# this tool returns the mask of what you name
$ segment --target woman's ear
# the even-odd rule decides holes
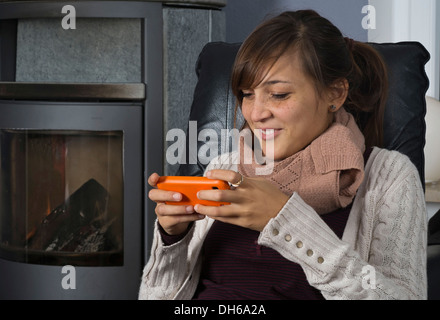
[[[344,104],[346,99],[348,95],[349,85],[347,80],[345,79],[341,79],[336,81],[329,87],[328,92],[328,105],[330,106],[334,106],[329,111],[334,112],[338,110]]]

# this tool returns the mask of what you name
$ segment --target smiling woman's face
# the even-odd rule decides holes
[[[284,159],[296,153],[304,148],[327,129],[332,120],[332,113],[328,110],[332,102],[325,93],[318,96],[314,83],[302,70],[300,61],[297,53],[287,53],[280,57],[265,75],[264,79],[254,88],[243,89],[242,112],[251,130],[255,133],[259,140],[266,157],[271,158],[277,161]],[[273,154],[270,154],[272,149],[268,143],[274,143]]]

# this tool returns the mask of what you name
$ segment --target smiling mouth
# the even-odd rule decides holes
[[[265,141],[266,140],[271,140],[277,137],[281,131],[281,129],[256,129],[257,136],[261,138],[261,140]]]

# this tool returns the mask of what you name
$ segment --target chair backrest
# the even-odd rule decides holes
[[[424,183],[424,166],[425,124],[426,103],[425,96],[429,83],[424,67],[430,56],[424,47],[419,42],[402,42],[393,44],[371,44],[383,57],[388,68],[389,76],[389,93],[384,118],[384,147],[391,150],[396,150],[408,156],[418,169],[423,185]],[[214,130],[220,138],[222,130],[230,130],[234,128],[235,100],[230,87],[230,77],[232,66],[240,45],[221,42],[214,42],[206,45],[200,54],[196,66],[198,81],[195,90],[189,120],[197,122],[197,135],[203,130],[207,129]],[[202,175],[207,164],[197,159],[187,159],[186,164],[180,164],[177,175]],[[212,143],[218,144],[218,153],[226,147],[221,145],[222,139],[216,141],[198,141],[197,150],[204,145]],[[240,113],[235,128],[240,128],[243,120]],[[187,151],[189,147],[191,137],[187,134]]]

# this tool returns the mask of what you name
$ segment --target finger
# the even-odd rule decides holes
[[[157,186],[157,183],[160,177],[157,173],[154,173],[150,175],[147,181],[150,186],[155,187]]]
[[[184,206],[172,205],[168,205],[164,203],[159,203],[156,207],[155,211],[158,216],[169,216],[190,215],[194,215],[195,211],[193,206]]]
[[[178,225],[176,224],[186,223],[203,219],[205,218],[205,216],[200,214],[189,214],[185,215],[180,215],[170,216],[160,217],[159,219],[159,223],[163,226]]]
[[[182,200],[182,195],[178,192],[162,190],[158,189],[151,189],[149,192],[148,196],[152,201],[159,202],[163,202],[167,201],[172,202],[177,202]]]
[[[230,170],[216,169],[214,169],[207,172],[207,177],[211,179],[217,179],[226,181],[232,184],[234,184],[240,182],[242,178],[242,175],[236,171]]]
[[[234,204],[219,207],[207,206],[197,204],[195,207],[195,211],[199,214],[209,217],[218,221],[235,225],[254,230],[261,232],[268,222],[263,220],[263,224],[260,220],[257,220],[244,212],[239,213],[239,206]]]
[[[240,195],[239,195],[233,190],[200,190],[197,194],[197,198],[201,200],[204,200],[220,202],[227,202],[231,203],[234,202],[238,202],[240,199]]]
[[[196,213],[211,217],[212,218],[220,220],[221,219],[226,219],[235,218],[239,216],[237,213],[237,208],[234,204],[222,206],[207,206],[199,204],[194,205],[194,209]]]
[[[239,221],[241,220],[241,216],[237,214],[237,209],[234,209],[235,206],[233,204],[225,206],[208,206],[197,204],[194,208],[196,213],[203,216],[207,216],[211,218],[222,222],[231,224],[240,225]]]

